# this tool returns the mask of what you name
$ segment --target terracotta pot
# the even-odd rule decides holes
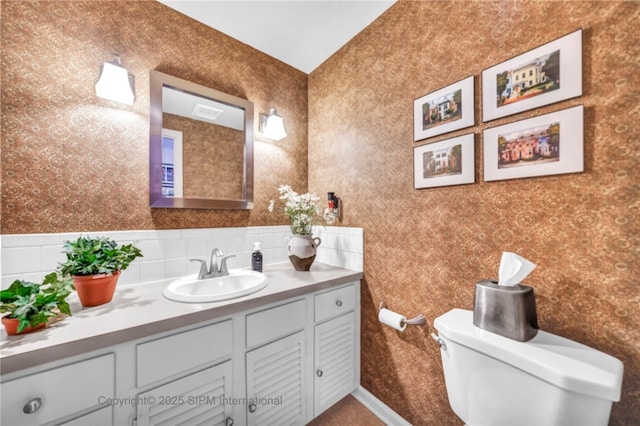
[[[23,334],[38,330],[43,328],[48,324],[42,323],[34,327],[28,327],[23,330],[19,333],[17,331],[19,324],[19,319],[13,318],[3,317],[2,322],[5,328],[8,335],[14,335]]]
[[[111,274],[104,274],[81,276],[73,276],[73,281],[77,292],[81,302],[84,307],[88,307],[97,306],[108,303],[112,300],[118,279],[120,275],[120,271],[116,271]]]
[[[315,259],[317,247],[321,244],[321,238],[314,238],[310,235],[293,235],[287,239],[287,254],[296,271],[309,271],[311,266]]]

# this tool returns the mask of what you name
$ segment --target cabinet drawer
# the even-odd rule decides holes
[[[62,424],[61,426],[84,426],[88,425],[95,426],[113,426],[113,414],[112,416],[113,406],[108,406],[70,421]]]
[[[114,354],[110,354],[52,369],[7,382],[2,384],[1,415],[1,423],[14,426],[23,425],[33,425],[51,422],[78,412],[110,402],[114,395]],[[24,407],[33,401],[31,406],[34,410],[39,399],[39,408],[29,414],[24,412]]]
[[[315,321],[318,322],[337,316],[350,311],[354,309],[356,297],[355,292],[355,286],[353,284],[316,295],[314,300],[315,308]]]
[[[232,320],[227,320],[222,322],[179,333],[140,344],[136,346],[137,380],[137,386],[141,387],[160,380],[231,354],[232,350]]]
[[[267,309],[262,311],[247,315],[246,320],[246,343],[247,347],[252,347],[287,335],[304,328],[305,324],[305,302],[303,299],[293,302]]]

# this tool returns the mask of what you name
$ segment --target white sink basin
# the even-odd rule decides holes
[[[229,275],[221,277],[198,280],[196,274],[174,280],[166,287],[163,293],[166,298],[180,302],[189,302],[196,303],[222,301],[248,295],[263,289],[268,284],[268,280],[266,276],[259,272],[251,270],[230,270]]]

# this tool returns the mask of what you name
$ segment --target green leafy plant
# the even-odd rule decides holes
[[[52,272],[46,276],[41,284],[20,280],[16,280],[5,290],[0,291],[0,313],[10,313],[7,317],[19,319],[18,334],[28,327],[35,327],[40,324],[48,322],[50,318],[65,314],[71,316],[71,310],[65,299],[74,289],[72,281],[61,277],[57,272]]]
[[[135,258],[142,257],[142,252],[132,244],[118,246],[116,242],[105,237],[98,237],[94,238],[86,237],[79,237],[76,241],[64,241],[64,250],[67,260],[59,265],[60,272],[64,275],[80,276],[110,273],[125,270]]]

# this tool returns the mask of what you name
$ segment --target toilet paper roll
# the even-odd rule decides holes
[[[379,312],[378,318],[380,322],[387,325],[400,331],[404,331],[407,325],[406,322],[406,317],[383,307]]]

